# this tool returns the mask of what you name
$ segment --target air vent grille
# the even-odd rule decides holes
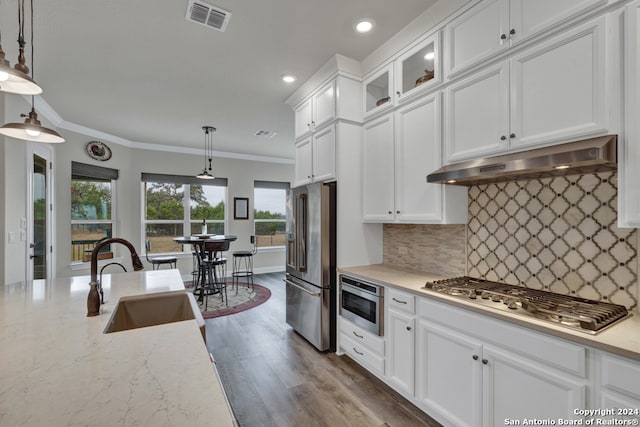
[[[255,136],[263,137],[269,139],[270,139],[277,135],[277,132],[265,130],[259,130],[255,132]]]
[[[217,30],[223,32],[225,31],[231,16],[231,13],[218,7],[200,1],[193,0],[189,0],[186,16],[186,20],[198,23]]]

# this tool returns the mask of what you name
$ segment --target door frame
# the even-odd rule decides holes
[[[34,154],[46,160],[48,164],[47,171],[47,182],[46,186],[47,198],[49,205],[46,228],[46,237],[49,247],[46,251],[47,256],[46,261],[46,279],[50,279],[55,276],[55,270],[56,249],[54,228],[55,220],[55,211],[53,202],[54,198],[54,164],[54,151],[52,146],[46,144],[31,142],[27,142],[26,177],[27,189],[26,202],[26,222],[25,227],[21,227],[26,232],[25,249],[25,280],[33,280],[33,262],[30,257],[31,253],[30,242],[32,242],[34,237],[33,222],[34,218],[33,207],[33,174],[34,170],[33,163]]]

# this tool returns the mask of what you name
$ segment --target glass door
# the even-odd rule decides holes
[[[53,247],[52,236],[52,208],[51,187],[52,154],[49,149],[40,147],[35,144],[29,150],[28,202],[27,223],[27,252],[28,256],[26,280],[46,279],[51,278],[52,267],[51,263]]]

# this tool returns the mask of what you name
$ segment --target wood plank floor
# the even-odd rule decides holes
[[[273,296],[265,303],[247,311],[228,316],[206,320],[207,344],[216,361],[222,382],[241,427],[266,426],[376,426],[438,426],[440,425],[346,356],[320,352],[290,328],[285,321],[285,309],[284,272],[256,275],[255,282],[269,288]]]

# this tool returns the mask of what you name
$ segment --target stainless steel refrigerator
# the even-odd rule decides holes
[[[336,349],[336,220],[336,182],[329,183],[317,183],[291,189],[287,198],[287,243],[286,306],[286,322],[321,351]]]

